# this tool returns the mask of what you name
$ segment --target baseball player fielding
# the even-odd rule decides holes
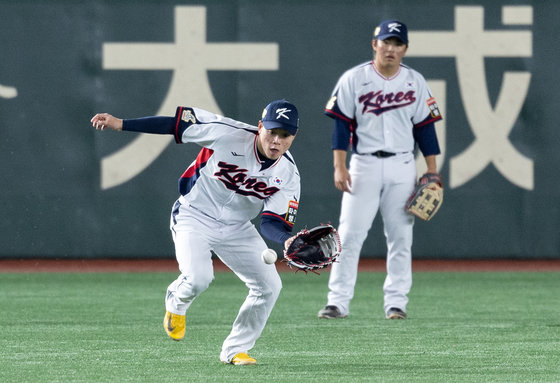
[[[174,116],[151,116],[123,120],[106,113],[96,114],[90,121],[95,128],[172,135],[177,143],[192,143],[201,146],[200,152],[181,176],[178,183],[180,195],[171,209],[170,228],[175,246],[177,261],[182,274],[168,286],[165,298],[165,314],[163,324],[166,333],[173,340],[183,340],[186,330],[186,313],[193,301],[208,288],[214,278],[212,256],[217,255],[245,284],[250,290],[233,324],[231,332],[222,345],[220,360],[226,364],[243,365],[256,364],[256,360],[247,354],[260,336],[279,295],[282,284],[276,268],[259,262],[259,256],[267,246],[262,236],[285,247],[293,237],[292,233],[300,198],[300,177],[295,161],[288,150],[294,140],[299,128],[299,116],[296,106],[284,99],[270,102],[265,108],[257,125],[251,125],[195,107],[179,106]],[[260,214],[260,233],[251,221]],[[276,256],[266,256],[265,263],[274,263]]]
[[[270,249],[266,249],[261,253],[261,257],[264,263],[269,264],[273,264],[277,259],[277,254],[275,250],[268,248]]]

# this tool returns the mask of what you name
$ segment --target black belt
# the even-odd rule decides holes
[[[375,156],[379,158],[383,158],[390,157],[396,155],[396,153],[387,152],[383,151],[377,151],[373,153],[368,154],[374,156]]]

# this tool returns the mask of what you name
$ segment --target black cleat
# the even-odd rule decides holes
[[[405,319],[407,318],[407,314],[405,312],[398,308],[392,307],[387,311],[386,316],[387,319]]]
[[[345,318],[348,316],[347,314],[343,315],[340,311],[338,307],[332,305],[328,305],[324,307],[326,308],[321,309],[318,313],[318,317],[321,318],[330,319],[341,318]]]

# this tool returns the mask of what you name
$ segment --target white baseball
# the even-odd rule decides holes
[[[270,264],[274,263],[277,259],[277,254],[275,250],[271,249],[266,249],[261,253],[261,257],[264,263],[269,264]]]

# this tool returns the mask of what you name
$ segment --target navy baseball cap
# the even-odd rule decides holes
[[[384,21],[375,28],[373,39],[384,40],[390,37],[395,37],[401,40],[404,44],[408,44],[408,37],[407,26],[403,23],[394,19]]]
[[[263,111],[261,119],[264,127],[269,130],[272,129],[279,128],[287,130],[292,135],[296,135],[298,128],[299,120],[297,108],[291,103],[284,99],[273,101],[267,105]]]

